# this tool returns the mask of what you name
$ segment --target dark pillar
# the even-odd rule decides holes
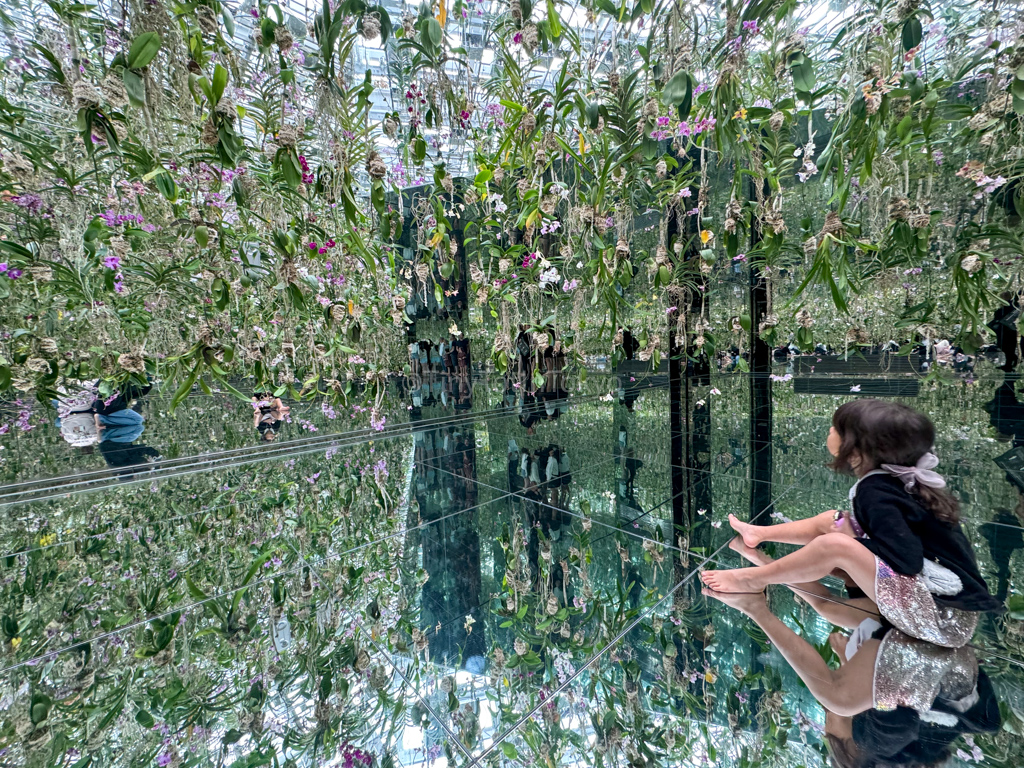
[[[989,327],[995,332],[995,344],[1004,354],[1006,359],[1002,369],[1007,372],[1013,371],[1017,366],[1019,359],[1019,338],[1016,327],[1016,322],[1020,313],[1020,309],[1016,296],[1005,292],[1002,297],[1007,304],[998,308]]]
[[[750,364],[749,383],[751,418],[750,422],[751,488],[749,519],[764,524],[770,522],[772,491],[772,383],[770,377],[771,372],[772,348],[759,335],[758,328],[768,311],[768,285],[759,267],[751,264],[749,278],[750,314],[751,321],[750,338]],[[755,250],[762,240],[761,222],[756,215],[752,217],[751,234],[751,250]],[[753,178],[749,177],[749,199],[756,200]],[[768,194],[766,182],[762,182],[764,195]]]

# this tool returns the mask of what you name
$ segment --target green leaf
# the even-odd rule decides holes
[[[919,18],[915,15],[908,18],[904,24],[901,36],[904,50],[908,51],[920,45],[923,33],[922,25]]]
[[[802,97],[812,93],[815,87],[816,81],[812,60],[804,54],[800,53],[790,57],[790,62],[791,72],[795,87]]]
[[[422,163],[426,155],[427,145],[425,139],[422,137],[417,137],[413,143],[413,157],[414,163],[418,164]]]
[[[1011,619],[1018,620],[1024,620],[1024,595],[1013,594],[1008,599],[1006,605],[1008,611]]]
[[[196,226],[194,233],[195,239],[198,245],[203,248],[207,248],[209,241],[209,232],[207,226]]]
[[[896,129],[898,138],[902,140],[909,134],[913,119],[911,114],[908,113],[899,123]]]
[[[547,18],[551,37],[557,39],[561,34],[562,30],[560,22],[560,18],[557,12],[555,5],[554,0],[547,0]]]
[[[222,740],[223,744],[228,745],[234,744],[241,740],[243,735],[238,729],[231,729],[225,733]]]
[[[15,257],[30,261],[34,258],[32,252],[23,246],[15,243],[4,240],[0,240],[0,250],[8,253]],[[102,225],[101,220],[97,219],[92,222],[87,230],[85,239],[88,241],[89,230],[96,224]]]
[[[164,171],[156,175],[153,179],[157,189],[164,198],[171,202],[176,202],[178,197],[178,188],[175,181],[169,172]]]
[[[155,721],[152,715],[147,710],[141,709],[135,715],[136,722],[144,729],[148,730],[154,727]]]
[[[46,695],[37,693],[31,697],[30,710],[30,717],[33,724],[38,724],[47,719],[53,701]]]
[[[211,103],[215,103],[210,83],[207,77],[203,76],[196,81],[203,93]]]
[[[178,388],[173,395],[171,404],[172,410],[178,405],[187,397],[199,374],[202,364],[201,359],[195,366],[189,375]]]
[[[229,7],[225,4],[222,4],[221,16],[228,37],[234,37],[235,33],[235,23]]]
[[[433,46],[436,47],[440,46],[443,38],[443,31],[438,20],[434,18],[430,18],[428,22],[426,30],[428,39]]]
[[[131,45],[127,58],[127,64],[130,69],[141,69],[148,65],[156,55],[161,45],[161,39],[159,34],[155,32],[146,32],[137,36]]]
[[[688,97],[692,99],[692,80],[689,73],[684,71],[680,71],[675,74],[666,84],[662,92],[662,101],[668,106],[674,106],[682,104]]]
[[[508,741],[503,741],[501,745],[502,752],[504,753],[505,757],[511,760],[518,760],[519,756],[518,752],[515,746]]]
[[[599,112],[599,104],[595,101],[586,103],[585,112],[587,125],[591,129],[596,129],[598,126],[600,117]]]
[[[219,102],[225,91],[228,80],[228,73],[227,69],[218,63],[215,67],[212,86],[212,104],[215,105]]]
[[[135,72],[125,68],[122,72],[122,77],[129,100],[132,106],[140,108],[145,106],[146,93],[143,79]]]
[[[282,159],[280,166],[286,182],[291,189],[296,190],[301,182],[301,171],[295,165],[291,157],[286,155]]]
[[[230,297],[229,285],[221,278],[216,278],[213,283],[212,288],[215,309],[222,311],[227,308]]]

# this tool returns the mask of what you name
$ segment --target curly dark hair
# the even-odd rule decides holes
[[[937,768],[945,764],[951,754],[951,750],[947,750],[935,760],[926,763],[915,760],[910,762],[889,760],[875,756],[861,754],[853,739],[848,738],[844,739],[830,733],[826,733],[825,737],[828,747],[831,764],[833,768]]]
[[[866,398],[851,401],[839,407],[832,418],[832,425],[842,440],[837,455],[829,465],[835,471],[850,475],[854,474],[849,460],[856,451],[863,461],[862,470],[869,471],[880,468],[884,464],[914,466],[934,445],[935,427],[927,416],[905,405],[874,399]],[[936,489],[917,483],[911,490],[912,494],[941,521],[954,524],[959,518],[959,502],[944,489]]]

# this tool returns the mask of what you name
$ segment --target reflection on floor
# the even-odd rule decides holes
[[[990,587],[1009,610],[983,619],[968,648],[942,651],[891,632],[880,640],[864,627],[854,643],[834,635],[828,600],[815,611],[799,591],[772,587],[766,597],[705,595],[698,576],[703,567],[738,568],[751,553],[730,546],[729,514],[763,523],[806,517],[841,504],[851,483],[824,468],[824,434],[841,396],[801,394],[781,382],[774,391],[774,434],[763,444],[751,442],[748,377],[727,374],[689,392],[688,423],[672,426],[667,381],[638,375],[600,376],[534,395],[502,377],[431,378],[399,384],[376,413],[315,402],[265,403],[277,434],[266,440],[260,407],[219,395],[190,398],[175,410],[155,392],[137,401],[155,456],[112,469],[102,454],[73,449],[45,416],[3,437],[0,591],[0,765],[212,765],[682,765],[931,765],[948,755],[955,763],[1015,766],[1024,763],[1024,599],[1019,553],[1024,547],[1024,412],[1012,383],[996,380],[921,390],[914,401],[938,424],[941,468],[964,505],[964,525]]]

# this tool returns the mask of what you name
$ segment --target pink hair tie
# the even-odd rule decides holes
[[[939,464],[938,458],[931,452],[926,452],[913,467],[885,464],[881,465],[881,469],[902,480],[905,485],[905,489],[909,491],[916,483],[925,486],[938,489],[946,487],[946,482],[942,476],[931,470]]]

